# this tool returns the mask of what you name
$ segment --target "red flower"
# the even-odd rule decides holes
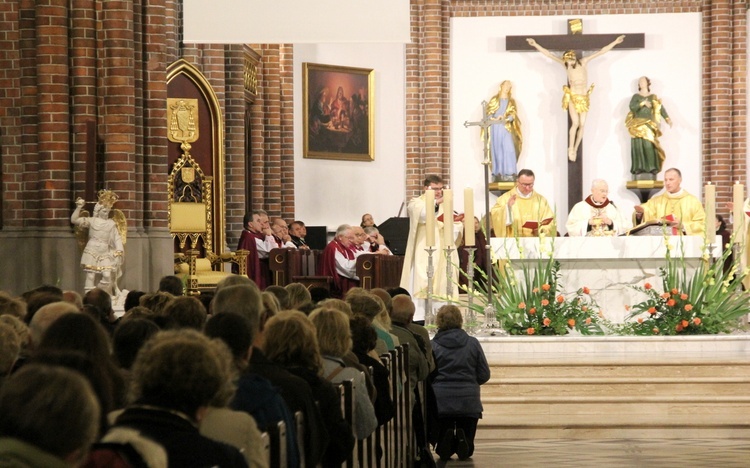
[[[652,285],[649,283],[645,283],[644,285],[644,289],[648,290],[652,289]]]
[[[689,326],[689,322],[686,320],[682,320],[681,323],[682,327],[685,328]]]
[[[576,323],[575,319],[572,318],[567,321],[569,327],[574,327]]]
[[[661,298],[665,299],[669,299],[670,296],[669,293],[665,292],[660,295]]]
[[[669,299],[666,304],[670,307],[674,306],[676,303],[677,302],[673,299]]]
[[[684,306],[684,310],[689,312],[690,311],[693,309],[693,305],[691,304],[687,304]]]
[[[589,288],[584,286],[582,289],[583,294],[588,294],[586,295],[590,294],[590,290]]]
[[[686,300],[688,299],[688,295],[683,293],[683,294],[680,295],[680,299],[682,300]]]
[[[535,334],[535,329],[532,327],[528,327],[526,331],[528,335],[532,335]]]
[[[581,310],[585,312],[586,311],[588,311],[588,307],[586,306],[582,306],[582,309]]]
[[[677,324],[675,327],[675,328],[677,332],[683,331],[684,327],[683,328],[682,324]]]
[[[674,288],[671,291],[671,292],[673,295],[677,295],[679,293],[678,289]]]
[[[542,299],[541,304],[542,306],[546,306],[549,305],[549,301],[546,299]]]
[[[552,321],[548,318],[544,318],[543,322],[544,326],[549,326],[551,322]]]
[[[551,287],[550,285],[545,283],[541,286],[542,290],[547,291],[549,291]]]
[[[692,320],[695,325],[699,325],[703,322],[702,321],[699,317],[696,317],[692,319]]]
[[[591,317],[587,317],[585,320],[585,322],[587,325],[591,323],[592,320]]]
[[[522,303],[519,303],[518,308],[520,309],[524,309],[526,308],[526,304],[524,302],[520,302]]]
[[[648,313],[650,313],[652,315],[656,314],[656,310],[655,307],[651,307],[648,309]]]
[[[658,327],[654,327],[652,330],[652,331],[654,334],[658,334],[659,332],[660,331]]]
[[[563,303],[564,301],[564,297],[562,295],[558,295],[560,296],[557,296],[557,302],[559,303]]]
[[[529,314],[534,315],[536,312],[536,308],[532,307],[528,312]]]
[[[539,288],[535,287],[532,289],[532,293],[537,293],[539,292]]]
[[[638,323],[643,323],[644,319],[641,317],[640,317],[637,319]]]

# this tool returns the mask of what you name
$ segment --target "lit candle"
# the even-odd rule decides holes
[[[706,218],[706,238],[709,244],[713,244],[715,240],[716,234],[715,221],[716,223],[716,210],[715,206],[716,196],[716,186],[709,181],[704,187],[705,212]]]
[[[475,246],[475,235],[474,212],[473,188],[465,188],[464,193],[464,224],[465,246],[470,247]]]
[[[453,230],[453,193],[451,189],[443,189],[443,208],[444,238],[443,247],[454,246],[455,242]]]
[[[734,239],[736,243],[743,244],[745,240],[745,224],[744,201],[744,185],[738,182],[736,182],[733,187],[733,228],[735,235]]]
[[[426,240],[426,247],[435,247],[435,228],[436,224],[435,211],[435,192],[431,189],[427,189],[425,192],[425,218]]]

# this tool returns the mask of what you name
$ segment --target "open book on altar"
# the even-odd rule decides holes
[[[674,216],[670,215],[660,220],[654,220],[642,223],[634,227],[620,236],[662,236],[666,233],[668,235],[679,235],[679,230],[669,225],[669,223],[674,221]]]
[[[464,217],[464,214],[458,214],[454,212],[453,218],[454,222],[459,222],[463,221]],[[437,221],[442,222],[444,221],[444,216],[442,213],[441,215],[437,217]]]
[[[522,227],[528,229],[536,230],[537,229],[541,226],[545,226],[550,224],[553,220],[553,219],[554,218],[551,217],[544,219],[541,221],[526,221],[523,225]]]

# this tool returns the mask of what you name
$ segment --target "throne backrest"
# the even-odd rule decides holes
[[[183,154],[175,163],[168,179],[168,195],[169,199],[168,214],[170,235],[179,239],[179,250],[199,248],[198,243],[202,239],[204,251],[213,253],[212,210],[211,198],[213,178],[205,176],[199,165],[192,158],[189,154]]]

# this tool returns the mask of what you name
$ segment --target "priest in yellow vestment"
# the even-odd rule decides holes
[[[543,196],[534,191],[535,176],[532,170],[522,169],[518,174],[515,187],[498,198],[491,210],[491,218],[495,237],[534,237],[541,233],[556,236],[556,228],[554,214],[547,201]]]
[[[651,198],[648,202],[634,207],[636,214],[636,222],[639,223],[657,220],[661,220],[675,228],[684,230],[686,235],[700,236],[705,235],[706,217],[704,208],[698,199],[681,188],[682,175],[677,168],[669,168],[664,175],[664,192]]]

